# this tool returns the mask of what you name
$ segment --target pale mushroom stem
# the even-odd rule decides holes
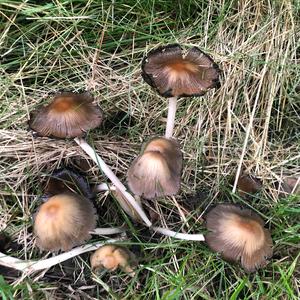
[[[123,227],[117,227],[115,228],[96,228],[88,233],[98,235],[112,235],[120,233],[126,232],[126,229]]]
[[[205,239],[203,234],[190,234],[182,233],[170,230],[166,228],[158,227],[151,227],[154,231],[170,237],[183,240],[198,241],[204,241]],[[95,189],[95,190],[100,192],[104,191],[115,190],[117,189],[113,186],[110,186],[105,183],[100,183],[102,184],[97,185]],[[116,229],[111,229],[114,230],[118,230]]]
[[[166,129],[165,136],[167,138],[171,138],[173,134],[174,126],[175,122],[175,118],[177,103],[177,97],[170,97],[169,100],[168,112]]]
[[[111,170],[109,167],[103,160],[95,151],[83,138],[77,138],[73,139],[99,167],[103,172],[111,181],[115,186],[124,196],[136,211],[138,214],[148,227],[151,227],[152,225],[151,221],[150,221],[141,207],[130,193],[127,192],[126,188],[113,172]]]
[[[106,183],[101,183],[97,185],[96,185],[93,190],[94,190],[94,192],[112,191],[115,191],[116,189],[116,187],[112,185],[110,186]]]
[[[0,251],[0,265],[15,269],[24,272],[30,272],[37,271],[50,268],[51,267],[62,262],[79,255],[83,253],[95,250],[104,245],[116,242],[122,239],[110,239],[112,240],[107,240],[103,242],[96,243],[84,245],[73,249],[69,251],[56,256],[51,257],[46,259],[37,261],[33,260],[29,260],[25,261],[5,254]]]
[[[167,229],[168,228],[156,227],[152,227],[153,230],[167,236],[183,240],[196,241],[205,241],[205,238],[203,234],[191,234],[181,233]]]

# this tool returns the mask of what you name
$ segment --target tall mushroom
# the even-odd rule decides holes
[[[209,56],[195,46],[184,52],[179,44],[173,44],[162,46],[150,51],[147,56],[143,59],[142,66],[142,76],[146,82],[158,92],[158,94],[169,99],[169,104],[167,122],[165,137],[170,138],[173,134],[177,101],[179,97],[203,96],[209,89],[219,86],[219,68]]]
[[[208,212],[206,216],[206,225],[209,232],[205,235],[205,239],[211,249],[220,253],[222,257],[230,261],[239,262],[246,271],[251,272],[267,264],[267,259],[272,256],[272,239],[269,231],[264,228],[264,222],[256,213],[249,209],[240,207],[232,204],[219,204]]]
[[[143,221],[149,226],[152,226],[150,221],[140,206],[131,195],[127,192],[126,188],[111,170],[107,164],[103,160],[85,140],[82,136],[88,131],[100,125],[103,115],[99,107],[93,104],[93,99],[88,93],[78,94],[69,92],[65,92],[55,96],[52,102],[48,105],[33,112],[29,121],[29,125],[32,130],[36,131],[38,135],[59,138],[75,138],[74,140],[94,161],[124,196],[132,206],[138,213]]]
[[[135,159],[128,171],[127,179],[130,190],[136,195],[149,199],[162,196],[173,195],[177,193],[180,187],[180,180],[182,165],[182,154],[178,144],[174,139],[160,138],[154,138],[146,144],[142,153],[142,154]]]

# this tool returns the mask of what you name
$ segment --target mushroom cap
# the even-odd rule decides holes
[[[126,273],[134,273],[134,267],[136,266],[137,262],[134,254],[126,248],[114,245],[105,245],[96,250],[90,257],[90,261],[92,270],[96,271],[103,268],[111,271],[115,271],[119,267]]]
[[[70,194],[60,194],[52,197],[40,207],[35,217],[34,226],[34,233],[37,239],[37,244],[39,248],[50,251],[64,250],[65,251],[70,249],[75,246],[79,245],[90,238],[89,232],[95,228],[96,224],[96,219],[95,210],[91,202],[87,199],[78,195],[69,193]]]
[[[93,195],[89,185],[83,176],[76,172],[69,169],[58,169],[53,172],[49,178],[46,184],[45,191],[45,195],[47,199],[52,196],[59,194],[71,192],[72,193],[79,194],[87,198],[91,199]]]
[[[179,145],[175,140],[164,138],[154,138],[148,143],[146,145],[142,154],[135,159],[128,171],[127,175],[127,179],[130,190],[136,195],[149,199],[162,196],[173,195],[179,191],[182,165],[182,154],[180,150]]]
[[[99,126],[103,118],[103,114],[99,107],[93,104],[92,105],[93,100],[92,96],[87,93],[79,94],[69,92],[65,92],[55,96],[53,101],[48,105],[38,109],[32,113],[29,122],[29,126],[32,130],[36,131],[38,135],[59,138],[68,138],[79,137],[83,135],[88,131]]]
[[[143,60],[142,65],[142,78],[163,97],[182,97],[201,96],[205,94],[208,89],[214,88],[219,86],[219,76],[220,72],[219,68],[209,56],[196,47],[192,47],[184,54],[179,44],[171,44],[173,45],[162,46],[152,50],[148,54]]]
[[[269,231],[264,228],[264,223],[260,216],[249,209],[230,204],[220,204],[210,210],[206,216],[206,225],[209,232],[206,234],[205,239],[211,249],[222,254],[224,259],[231,261],[239,261],[244,269],[249,272],[252,272],[261,267],[265,266],[267,263],[267,259],[272,256],[272,248],[273,244]]]
[[[238,179],[237,186],[239,193],[242,197],[246,196],[249,194],[253,194],[261,190],[262,188],[262,184],[260,180],[254,176],[246,174],[241,174]]]
[[[281,196],[285,196],[291,194],[300,194],[300,177],[298,176],[285,176],[282,181],[282,183],[278,182],[275,183],[276,188],[278,189],[280,197]]]

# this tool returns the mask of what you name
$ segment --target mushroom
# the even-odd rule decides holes
[[[137,260],[134,254],[126,248],[114,245],[106,245],[101,247],[92,254],[90,260],[92,271],[96,271],[103,268],[109,271],[115,271],[119,267],[125,272],[134,277],[134,270],[137,265]]]
[[[272,247],[273,245],[270,232],[264,228],[264,223],[260,216],[248,208],[244,208],[231,204],[219,204],[208,212],[206,216],[206,225],[209,232],[205,235],[205,239],[211,249],[221,254],[224,259],[236,262],[240,261],[241,265],[246,271],[251,272],[266,265],[267,263],[267,259],[271,257],[273,252]]]
[[[135,195],[142,196],[147,199],[151,199],[157,197],[176,194],[179,190],[180,186],[180,180],[182,165],[182,154],[178,144],[174,139],[160,138],[154,138],[146,144],[142,153],[142,154],[135,159],[128,171],[127,178],[128,184],[130,189]]]
[[[275,182],[275,186],[278,190],[279,192],[279,196],[286,196],[290,194],[300,194],[300,176],[284,176],[281,182],[279,181]]]
[[[30,128],[39,134],[37,135],[60,138],[71,138],[83,136],[87,131],[98,127],[101,123],[104,115],[98,106],[92,104],[93,100],[92,96],[87,93],[79,94],[69,92],[65,92],[55,96],[53,100],[50,104],[31,113],[29,124]]]
[[[37,132],[38,135],[62,138],[66,138],[75,137],[75,141],[94,161],[123,195],[137,212],[146,224],[147,226],[151,226],[152,224],[144,212],[139,204],[135,201],[134,197],[127,192],[126,188],[111,170],[107,164],[103,160],[87,142],[82,137],[86,131],[99,126],[102,120],[102,111],[96,106],[92,104],[93,99],[88,93],[78,94],[69,92],[67,93],[62,93],[54,97],[54,99],[48,106],[43,107],[32,113],[29,122],[30,128]]]
[[[58,169],[53,172],[47,181],[45,189],[45,193],[44,198],[48,198],[55,195],[67,192],[76,193],[81,195],[89,199],[93,198],[93,194],[91,190],[89,185],[84,177],[78,173],[72,170],[68,169]]]
[[[177,101],[179,97],[203,96],[208,90],[219,86],[219,77],[220,71],[218,67],[209,56],[196,47],[192,47],[184,53],[180,45],[175,44],[162,46],[150,51],[147,56],[143,59],[142,66],[142,76],[145,81],[158,92],[158,94],[169,99],[169,105],[165,138],[172,137],[174,125]]]
[[[75,246],[79,245],[90,238],[90,231],[94,229],[96,225],[96,219],[95,210],[92,204],[88,199],[73,193],[67,193],[63,194],[59,194],[51,197],[39,208],[34,221],[34,234],[36,235],[38,247],[44,250],[53,251],[63,250],[65,251],[70,249]]]
[[[256,177],[252,175],[249,175],[245,173],[242,173],[239,177],[238,179],[237,186],[239,193],[241,197],[245,197],[250,194],[254,194],[262,189],[262,184],[260,180]]]

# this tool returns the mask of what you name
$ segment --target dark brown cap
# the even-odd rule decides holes
[[[102,112],[99,107],[92,104],[93,100],[92,96],[87,93],[79,94],[68,92],[58,94],[50,104],[35,111],[31,115],[29,122],[30,128],[35,131],[41,136],[45,136],[61,138],[68,138],[79,137],[85,134],[87,131],[97,127],[102,122],[103,116]]]
[[[75,194],[60,194],[49,198],[48,201],[41,205],[35,217],[34,224],[34,233],[36,236],[37,244],[41,249],[51,251],[63,250],[65,251],[70,249],[75,246],[79,245],[90,238],[89,231],[95,229],[96,223],[96,219],[95,210],[91,202],[85,198]]]
[[[220,71],[218,67],[209,56],[196,47],[192,47],[185,53],[183,52],[181,47],[177,44],[171,44],[173,45],[162,46],[150,51],[147,56],[143,59],[142,66],[142,76],[146,82],[156,90],[162,97],[181,97],[200,96],[205,94],[208,89],[214,88],[219,86],[219,77]]]
[[[269,231],[264,228],[264,223],[260,216],[251,210],[246,208],[242,208],[236,205],[228,204],[219,204],[208,212],[206,216],[206,225],[209,232],[206,234],[205,239],[211,249],[222,254],[224,259],[236,262],[240,261],[241,265],[246,271],[251,272],[266,265],[267,263],[267,259],[271,257],[273,252],[272,249],[273,244]]]
[[[90,199],[93,195],[89,185],[83,176],[77,172],[73,171],[69,169],[58,169],[53,172],[47,181],[45,189],[45,199],[55,195],[65,193],[75,193]]]
[[[241,174],[238,179],[237,186],[239,193],[242,197],[246,196],[249,194],[253,194],[261,190],[262,188],[262,184],[260,180],[254,176],[246,174]]]
[[[163,196],[172,195],[176,194],[179,190],[182,165],[182,154],[178,143],[174,139],[160,138],[155,138],[145,145],[143,153],[135,159],[128,171],[127,178],[128,184],[130,189],[135,195],[142,196],[147,199]]]

